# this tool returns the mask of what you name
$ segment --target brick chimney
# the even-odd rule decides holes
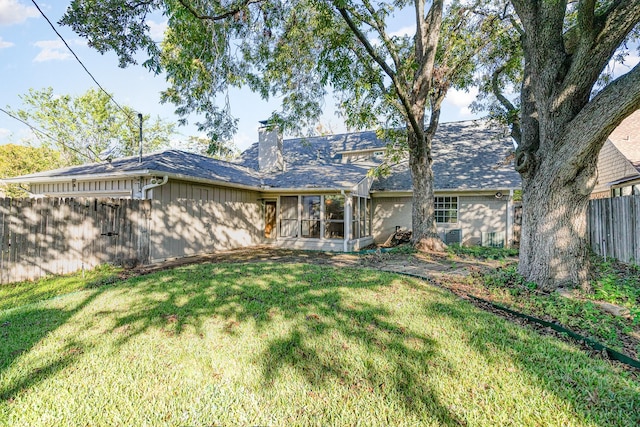
[[[277,125],[270,124],[266,121],[261,121],[259,130],[258,155],[258,165],[260,171],[284,171],[283,145],[283,139],[281,134]]]

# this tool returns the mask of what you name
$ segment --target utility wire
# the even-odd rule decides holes
[[[41,134],[54,141],[64,147],[92,161],[96,161],[96,159],[92,158],[85,153],[73,147],[68,145],[53,137],[47,133],[39,129],[22,119],[14,115],[2,108],[0,108],[0,112],[4,113],[10,117],[22,123],[27,126],[33,131]]]
[[[109,98],[125,115],[134,125],[135,121],[129,113],[122,107],[118,104],[111,94],[106,91],[95,78],[79,58],[63,37],[58,31],[49,19],[44,13],[36,2],[35,0],[31,0],[37,9],[60,39],[82,67],[91,78],[94,82]]]

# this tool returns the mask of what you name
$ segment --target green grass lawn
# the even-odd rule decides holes
[[[422,281],[369,270],[265,263],[261,264],[200,264],[120,281],[92,279],[93,286],[40,302],[30,302],[0,309],[0,424],[15,426],[112,425],[268,425],[272,426],[309,425],[630,426],[640,424],[640,384],[632,375],[560,341],[509,323]]]

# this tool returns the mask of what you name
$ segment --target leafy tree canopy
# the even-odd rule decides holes
[[[101,160],[109,151],[113,157],[134,155],[138,152],[139,142],[139,122],[136,111],[124,105],[122,110],[112,103],[108,95],[101,91],[91,89],[79,96],[54,94],[52,87],[40,90],[30,89],[28,93],[21,96],[23,107],[12,112],[23,120],[33,124],[45,133],[35,132],[33,139],[25,142],[36,145],[40,144],[59,151],[64,165],[72,165]],[[157,118],[152,120],[149,116],[143,116],[143,147],[146,153],[167,147],[174,132],[175,125]]]
[[[422,14],[417,24],[423,34],[438,12],[426,7],[424,1],[401,0],[393,2],[378,1],[266,0],[217,1],[175,0],[132,2],[125,0],[73,0],[61,22],[88,40],[89,45],[101,52],[112,50],[117,53],[122,67],[136,63],[140,51],[147,53],[143,65],[155,73],[165,72],[170,87],[162,94],[162,100],[174,103],[184,123],[192,113],[205,119],[197,124],[215,141],[228,139],[236,130],[236,121],[230,114],[226,92],[229,87],[248,87],[265,98],[280,96],[282,109],[274,113],[272,120],[291,130],[311,130],[322,111],[324,98],[329,87],[340,98],[339,105],[348,128],[377,127],[383,118],[389,127],[405,127],[409,119],[410,93],[417,78],[425,74],[422,68],[427,46],[417,55],[416,37],[391,34],[387,27],[387,20],[402,9],[414,8]],[[495,31],[494,20],[472,13],[476,3],[454,1],[444,19],[441,32],[435,31],[436,40],[442,34],[437,55],[439,70],[434,82],[436,95],[453,87],[462,88],[471,83],[474,67],[473,58]],[[167,17],[169,27],[161,44],[151,38],[147,20],[155,12]]]
[[[44,146],[40,147],[33,147],[21,145],[9,144],[4,145],[0,145],[0,179],[34,173],[57,168],[63,166],[64,163],[61,155],[58,151]],[[9,184],[0,189],[0,194],[9,197],[26,197],[28,193],[15,184]]]

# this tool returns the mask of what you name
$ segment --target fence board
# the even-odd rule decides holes
[[[603,257],[612,257],[624,262],[637,263],[640,259],[640,195],[591,200],[589,207],[589,236],[592,250]]]
[[[151,201],[82,198],[76,199],[49,198],[41,199],[16,199],[0,198],[0,284],[26,280],[33,280],[49,274],[64,274],[87,268],[92,268],[101,263],[124,264],[149,263],[149,228]]]

